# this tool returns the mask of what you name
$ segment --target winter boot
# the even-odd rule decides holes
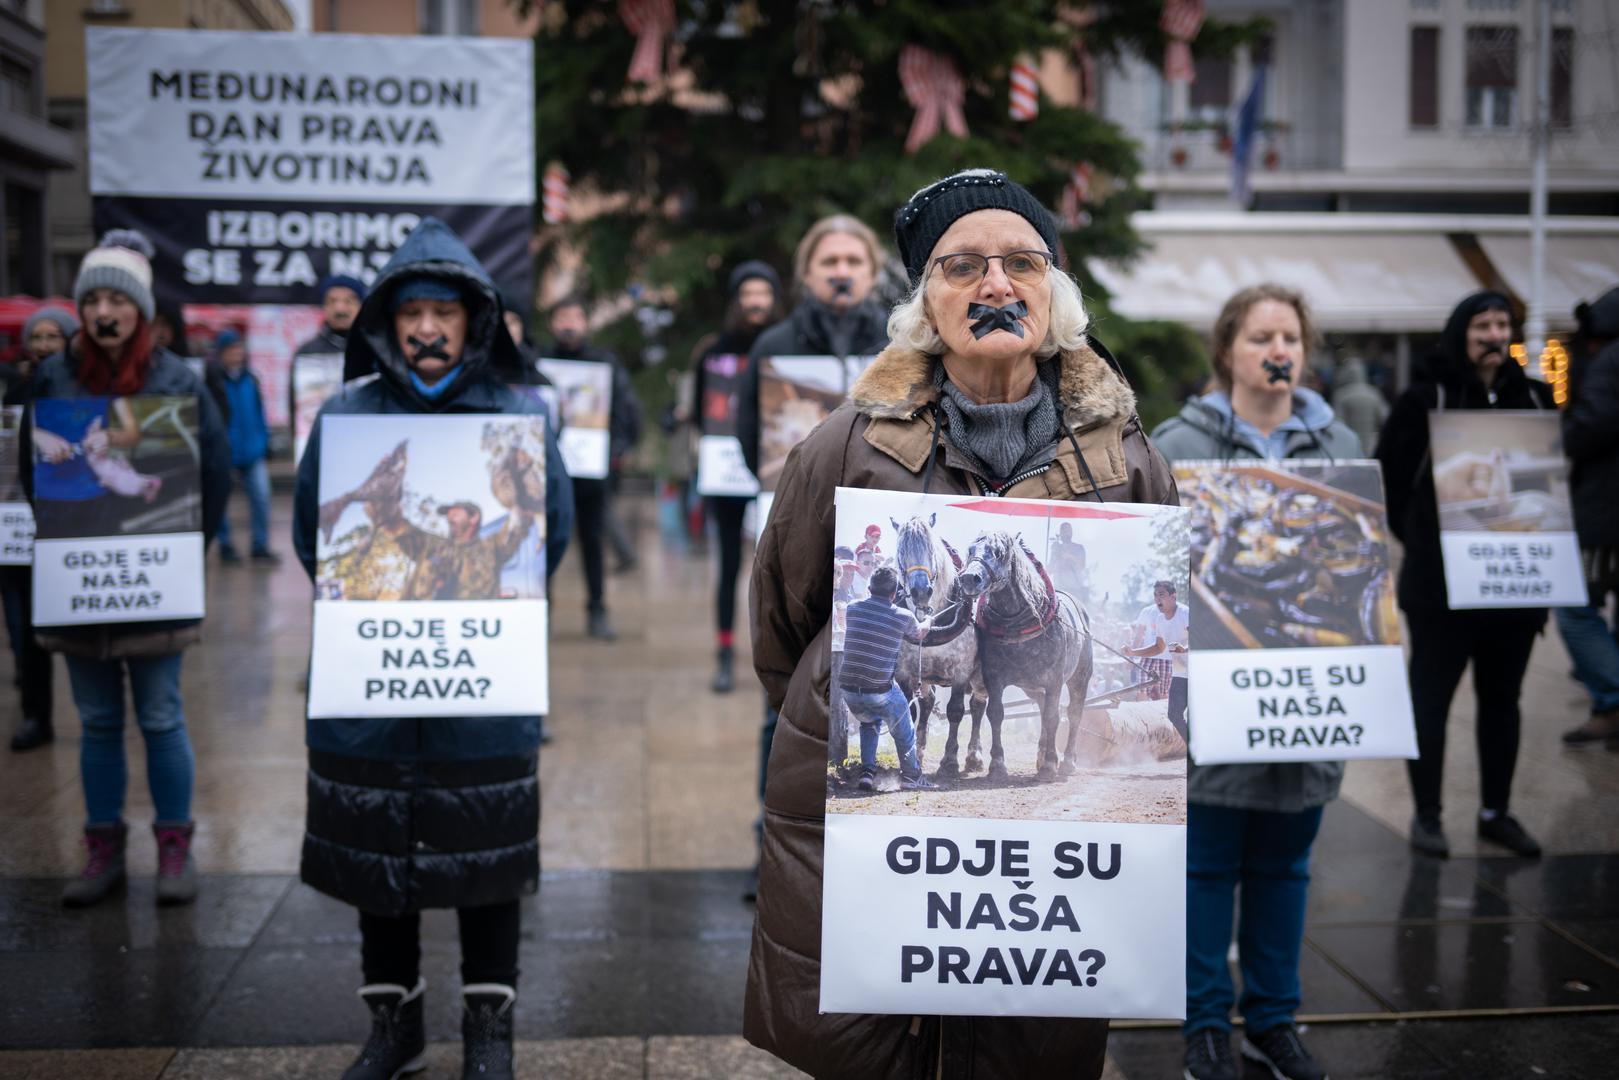
[[[158,849],[158,875],[156,889],[157,904],[165,906],[189,904],[195,900],[197,893],[197,875],[194,861],[191,855],[191,845],[195,827],[193,822],[157,822],[152,826]]]
[[[33,717],[25,716],[10,742],[10,749],[19,753],[52,743],[55,736],[50,719],[43,720]]]
[[[734,688],[733,662],[734,658],[734,648],[728,645],[719,647],[717,654],[717,665],[715,674],[711,684],[712,691],[719,694],[730,693]]]
[[[463,990],[464,1008],[462,1023],[464,1060],[463,1073],[464,1080],[513,1080],[513,1024],[512,1009],[517,994],[512,987],[494,983],[481,983],[466,986]]]
[[[343,1075],[342,1080],[393,1080],[425,1068],[425,1033],[422,998],[426,980],[419,978],[410,991],[398,984],[369,984],[361,987],[358,993],[372,1014],[372,1032],[359,1056]]]
[[[122,821],[112,825],[87,826],[83,838],[87,849],[87,862],[83,873],[67,885],[62,896],[63,906],[80,907],[94,905],[126,880],[125,853],[127,827]]]

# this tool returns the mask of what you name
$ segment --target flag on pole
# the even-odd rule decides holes
[[[1249,181],[1256,138],[1260,121],[1268,68],[1268,63],[1255,62],[1251,84],[1238,110],[1231,150],[1231,167],[1230,192],[1233,202],[1246,210],[1251,203],[1252,195]]]

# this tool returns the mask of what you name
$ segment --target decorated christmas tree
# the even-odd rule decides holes
[[[852,212],[887,236],[895,209],[926,182],[964,167],[994,166],[1021,182],[1066,219],[1062,255],[1072,271],[1088,256],[1128,257],[1140,248],[1128,215],[1144,205],[1135,145],[1094,110],[1095,67],[1127,53],[1187,65],[1184,43],[1200,54],[1226,52],[1264,29],[1258,22],[1235,25],[1201,19],[1201,3],[1091,2],[922,3],[911,0],[745,0],[733,3],[662,0],[553,0],[542,7],[536,48],[537,162],[558,189],[565,168],[576,207],[583,197],[601,206],[588,220],[559,222],[542,229],[540,258],[555,258],[564,246],[585,253],[580,283],[599,296],[638,286],[670,303],[677,316],[662,341],[672,362],[683,363],[691,341],[720,325],[726,272],[744,258],[763,258],[785,271],[795,242],[814,219],[832,212]],[[1128,373],[1148,395],[1175,380],[1125,355]],[[632,354],[643,344],[641,327],[627,318],[601,335]],[[1072,91],[1066,106],[1041,93],[1034,73],[1041,63]],[[1103,299],[1081,272],[1087,298]],[[1197,12],[1176,22],[1178,8]]]

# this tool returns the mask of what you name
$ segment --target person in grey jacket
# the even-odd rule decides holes
[[[1378,435],[1391,410],[1390,404],[1369,381],[1365,362],[1357,357],[1350,357],[1342,362],[1337,369],[1331,401],[1332,407],[1342,421],[1356,434],[1367,453],[1374,453]]]
[[[1237,1069],[1229,1048],[1230,1011],[1235,999],[1227,961],[1237,891],[1242,899],[1238,933],[1245,1028],[1241,1052],[1285,1080],[1323,1080],[1326,1074],[1300,1042],[1293,1019],[1302,997],[1298,973],[1308,889],[1310,852],[1326,804],[1337,796],[1343,772],[1342,762],[1189,765],[1187,840],[1186,1076],[1196,1080],[1237,1080]],[[1213,328],[1213,367],[1218,389],[1188,402],[1180,413],[1154,430],[1153,442],[1168,460],[1354,459],[1363,456],[1359,439],[1319,395],[1301,385],[1313,332],[1308,306],[1298,293],[1271,283],[1242,289],[1226,303]]]

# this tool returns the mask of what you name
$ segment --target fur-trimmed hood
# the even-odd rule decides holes
[[[879,354],[849,391],[849,402],[871,419],[910,420],[938,401],[939,393],[932,377],[937,358],[907,347],[892,345]],[[1095,342],[1039,362],[1060,364],[1059,394],[1066,424],[1078,430],[1100,423],[1128,420],[1135,413],[1136,401],[1132,390],[1105,356],[1105,349]]]

